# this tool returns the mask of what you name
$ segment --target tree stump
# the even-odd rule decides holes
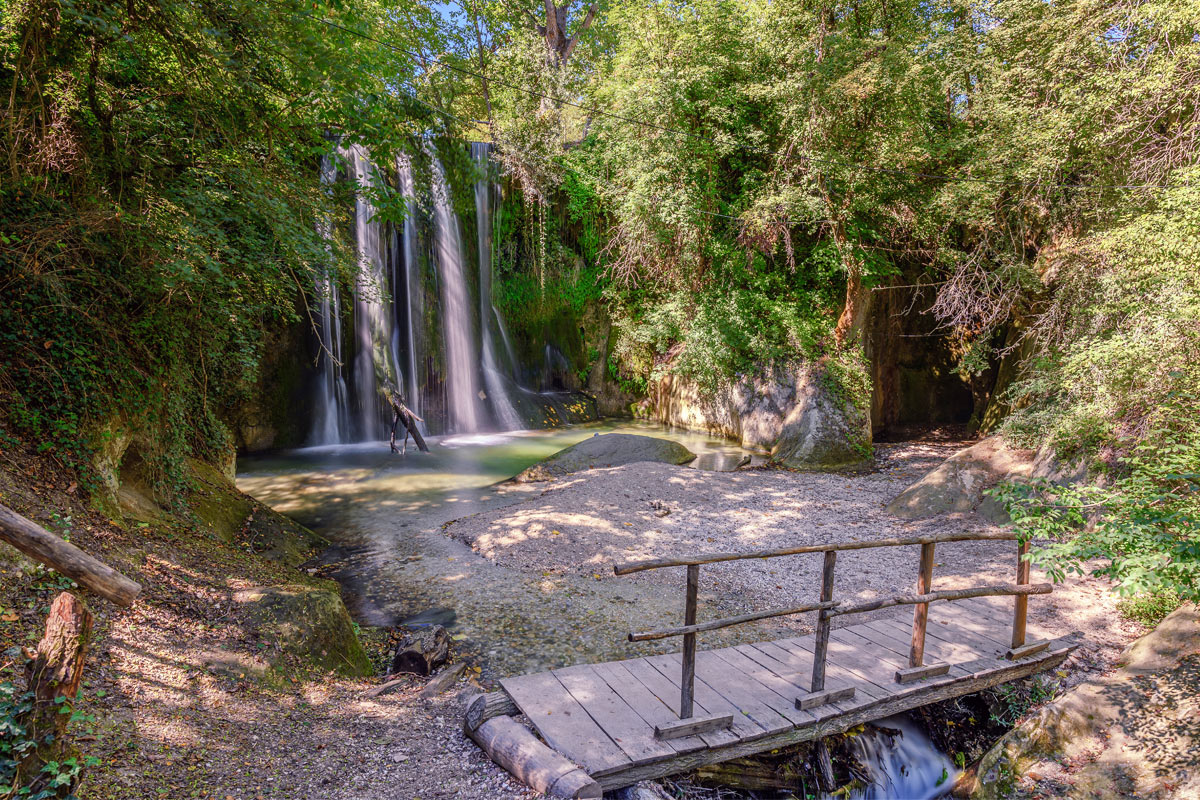
[[[437,625],[430,628],[417,631],[407,636],[398,646],[392,658],[390,674],[409,673],[427,676],[448,660],[451,638],[444,627]]]
[[[19,765],[16,784],[21,787],[24,780],[35,795],[44,790],[50,790],[53,796],[68,796],[78,782],[78,776],[69,784],[57,787],[48,785],[54,776],[42,772],[42,767],[49,762],[62,762],[74,754],[64,735],[71,714],[63,713],[65,705],[68,710],[79,689],[93,624],[93,616],[82,601],[73,594],[63,592],[57,596],[51,607],[44,634],[26,668],[27,687],[34,699],[28,711],[20,715],[20,724],[38,745],[26,752]]]

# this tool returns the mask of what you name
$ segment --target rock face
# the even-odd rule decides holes
[[[264,641],[273,649],[282,653],[286,661],[274,665],[281,670],[291,666],[311,666],[353,677],[371,674],[370,662],[355,633],[349,615],[334,584],[330,588],[294,584],[281,586],[258,587],[237,591],[233,598],[251,635]]]
[[[1034,471],[1033,453],[1009,447],[996,435],[957,452],[934,470],[906,489],[887,506],[888,513],[907,519],[920,519],[952,512],[965,512],[976,510],[989,519],[999,522],[1007,522],[1007,516],[998,503],[982,493],[1006,478],[1031,476]]]
[[[1200,659],[1200,612],[1189,604],[1175,611],[1154,630],[1131,645],[1122,656],[1122,667],[1115,672],[1080,684],[1008,733],[981,760],[975,772],[970,796],[982,800],[1031,795],[1108,800],[1133,797],[1170,799],[1200,798]]]
[[[746,376],[712,394],[704,394],[694,382],[669,374],[651,387],[651,404],[654,416],[663,423],[699,430],[737,440],[746,448],[769,450],[774,458],[789,466],[804,469],[833,469],[857,466],[869,461],[871,456],[871,425],[868,409],[859,409],[850,401],[839,401],[821,378],[820,368],[810,364],[774,365],[762,375]]]
[[[578,471],[648,461],[675,464],[686,464],[697,456],[677,442],[640,435],[611,433],[597,435],[564,449],[520,473],[515,479],[520,482],[546,481]]]

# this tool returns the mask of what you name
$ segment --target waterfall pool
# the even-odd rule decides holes
[[[672,430],[647,422],[611,421],[547,430],[428,437],[431,453],[420,453],[411,443],[406,455],[391,454],[386,441],[314,447],[239,459],[238,487],[326,537],[333,546],[319,558],[321,573],[338,580],[353,614],[362,625],[391,626],[429,612],[449,621],[460,645],[491,676],[551,668],[583,660],[629,657],[637,649],[624,640],[631,623],[678,621],[682,595],[643,584],[567,576],[550,577],[493,564],[441,532],[444,524],[479,511],[521,501],[544,490],[544,484],[499,483],[559,450],[598,433],[617,432],[649,435],[678,441],[697,454],[694,469],[731,469],[750,451],[701,433]]]

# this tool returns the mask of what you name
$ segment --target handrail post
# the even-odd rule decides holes
[[[815,693],[824,690],[826,660],[830,630],[830,618],[829,609],[821,609],[818,613],[818,620],[815,639],[813,670],[810,692]],[[833,595],[834,573],[837,550],[826,550],[824,556],[824,560],[820,602],[831,602]]]
[[[696,634],[692,632],[684,635],[683,639],[680,720],[693,717],[693,705],[696,651]],[[687,570],[685,611],[685,625],[696,625],[699,575],[699,565],[688,565]]]
[[[1016,595],[1014,599],[1014,617],[1012,639],[1012,647],[1017,648],[1025,645],[1026,633],[1026,621],[1028,602],[1028,595]],[[1025,585],[1030,583],[1031,573],[1030,564],[1027,558],[1029,551],[1029,540],[1018,541],[1017,558],[1017,573],[1016,584]]]
[[[929,603],[919,603],[914,606],[914,616],[909,661],[909,668],[919,667],[923,665],[923,661]],[[935,546],[934,542],[922,543],[919,570],[916,588],[917,594],[923,595],[931,591],[934,562],[934,554]]]

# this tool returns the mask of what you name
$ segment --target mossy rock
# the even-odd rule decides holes
[[[289,672],[295,667],[332,671],[350,677],[359,677],[372,674],[371,663],[357,636],[346,608],[335,585],[325,587],[291,584],[282,586],[258,587],[237,591],[234,596],[249,636],[267,643],[270,651],[283,654],[272,665],[278,671]]]
[[[680,465],[694,460],[696,455],[677,442],[641,435],[612,433],[595,435],[560,451],[519,474],[515,480],[522,482],[547,481],[572,473],[590,469],[617,466],[638,462],[656,462]]]
[[[326,540],[292,520],[255,501],[252,497],[240,492],[216,467],[192,459],[189,463],[195,478],[193,489],[188,496],[188,504],[201,527],[215,538],[227,544],[244,543],[257,555],[285,565],[295,567],[307,560],[318,550],[327,545]]]

